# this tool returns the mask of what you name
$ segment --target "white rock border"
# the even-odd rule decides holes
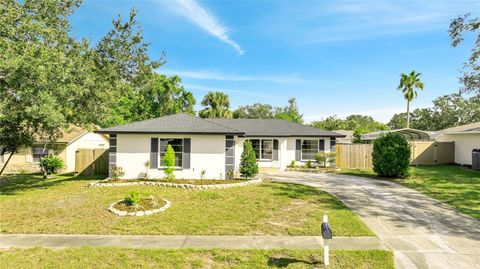
[[[118,201],[111,204],[110,205],[108,209],[110,212],[116,215],[123,216],[141,216],[150,215],[154,213],[162,212],[171,207],[172,203],[168,200],[162,199],[165,203],[163,207],[156,209],[149,210],[145,210],[130,212],[119,210],[114,207],[117,203],[123,202],[123,199]]]
[[[167,182],[144,181],[122,182],[103,183],[97,182],[91,183],[86,186],[88,187],[104,187],[121,186],[125,186],[144,185],[151,186],[168,187],[190,189],[223,189],[231,187],[245,186],[259,183],[263,180],[260,178],[255,179],[237,183],[217,184],[202,185],[188,184],[171,183]]]

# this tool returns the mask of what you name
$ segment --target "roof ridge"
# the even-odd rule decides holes
[[[226,128],[239,132],[243,133],[245,136],[245,132],[222,124],[214,122],[208,119],[216,119],[214,118],[205,118],[197,117],[212,124],[222,127]],[[221,118],[224,119],[228,119],[226,118]]]

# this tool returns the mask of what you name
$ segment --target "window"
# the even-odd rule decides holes
[[[168,145],[171,145],[173,149],[175,152],[175,167],[182,167],[183,161],[183,139],[177,139],[164,138],[160,139],[160,166],[163,167],[164,165],[164,158],[166,150]]]
[[[335,137],[331,137],[330,140],[330,150],[331,152],[335,152],[336,150],[336,139]]]
[[[40,162],[40,159],[45,156],[48,156],[49,154],[48,149],[43,147],[44,146],[34,146],[33,149],[33,161],[36,162]]]
[[[252,147],[255,152],[255,153],[257,160],[272,160],[273,158],[273,140],[271,139],[250,139],[252,140],[248,140],[252,143]]]
[[[318,140],[302,140],[301,151],[301,155],[302,155],[301,159],[304,160],[315,160],[315,154],[319,153],[318,152],[319,145],[318,144]]]

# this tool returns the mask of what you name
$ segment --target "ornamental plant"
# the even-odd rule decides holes
[[[55,174],[61,171],[64,167],[64,163],[62,159],[54,155],[48,155],[50,156],[46,156],[41,159],[41,165],[43,169],[46,174]]]
[[[411,149],[409,144],[403,135],[395,133],[389,133],[375,140],[374,141],[372,157],[373,159],[373,170],[377,175],[385,177],[395,177],[404,178],[409,176],[409,168]]]
[[[111,168],[112,177],[114,180],[118,180],[119,179],[123,176],[125,175],[125,173],[122,167],[116,166],[115,166]]]
[[[241,175],[245,177],[247,179],[254,176],[254,175],[258,174],[258,166],[254,150],[253,151],[252,145],[250,141],[246,140],[244,143],[243,147],[243,151],[241,156],[240,167],[240,171]]]
[[[164,170],[165,174],[164,179],[168,181],[174,180],[175,178],[174,174],[175,158],[175,152],[173,148],[169,143],[167,146],[167,148],[164,157]]]
[[[315,159],[319,166],[325,167],[326,165],[327,160],[327,156],[324,152],[320,152],[314,155]]]
[[[130,191],[126,197],[125,196],[124,201],[125,205],[129,206],[133,206],[138,204],[140,201],[140,197],[138,192],[134,191]]]

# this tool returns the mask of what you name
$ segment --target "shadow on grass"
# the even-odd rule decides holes
[[[297,263],[301,263],[310,265],[315,266],[315,265],[319,265],[321,263],[318,261],[308,261],[299,259],[282,257],[283,258],[271,257],[268,260],[268,266],[272,267],[283,268],[287,267],[291,264]]]
[[[71,173],[69,174],[58,175],[45,179],[42,178],[42,175],[36,174],[22,175],[6,176],[0,177],[0,195],[14,195],[19,192],[26,191],[32,189],[45,189],[63,184],[67,182],[79,180],[98,180],[103,179],[107,176],[103,175],[85,176],[75,176]]]

